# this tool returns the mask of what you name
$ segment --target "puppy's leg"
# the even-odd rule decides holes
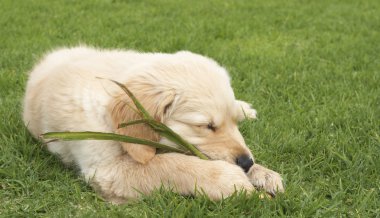
[[[257,117],[257,111],[250,106],[252,105],[248,103],[243,101],[237,100],[236,99],[238,113],[239,115],[239,120],[248,119],[256,119]]]
[[[255,187],[263,189],[267,192],[272,195],[274,195],[278,192],[284,192],[284,189],[282,179],[280,175],[276,172],[266,168],[258,164],[254,164],[250,169],[247,175],[249,179],[249,180]]]
[[[116,203],[120,203],[124,200],[137,198],[142,194],[148,194],[153,190],[162,186],[169,188],[178,193],[184,195],[195,195],[202,191],[211,198],[215,200],[230,196],[236,190],[245,190],[250,192],[255,189],[242,170],[237,166],[224,161],[210,161],[202,160],[196,157],[175,153],[166,153],[164,154],[157,154],[152,160],[145,164],[141,164],[126,155],[118,157],[118,159],[107,165],[97,168],[95,174],[90,181],[101,193],[106,199]]]

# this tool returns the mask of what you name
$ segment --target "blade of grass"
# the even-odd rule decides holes
[[[133,94],[127,87],[120,83],[114,80],[109,80],[111,81],[119,86],[131,99],[135,105],[136,107],[139,111],[143,118],[149,120],[149,119],[154,120],[154,119],[145,109]]]
[[[124,128],[132,125],[139,124],[146,124],[148,121],[144,119],[139,119],[141,120],[136,120],[125,123],[122,123],[118,125],[118,128]]]
[[[41,135],[40,137],[43,139],[64,140],[68,141],[75,140],[111,140],[125,142],[130,143],[141,144],[151,146],[156,148],[163,149],[168,151],[182,153],[186,153],[186,151],[159,143],[152,141],[133,137],[122,135],[111,133],[93,132],[87,131],[85,132],[49,132]]]

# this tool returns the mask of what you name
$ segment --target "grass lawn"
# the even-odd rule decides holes
[[[98,217],[129,216],[158,217],[213,216],[242,217],[246,216],[335,217],[343,216],[366,217],[380,216],[380,0],[359,1],[355,0],[287,1],[266,0],[224,1],[169,1],[97,0],[91,1],[1,0],[0,8],[0,217],[32,216],[61,217],[75,216]],[[160,189],[152,195],[126,205],[116,206],[103,201],[89,186],[85,184],[74,170],[65,168],[56,157],[47,152],[41,145],[28,134],[21,120],[21,104],[27,73],[35,63],[45,52],[57,47],[77,45],[81,43],[104,48],[129,48],[143,51],[166,52],[188,50],[214,58],[229,70],[236,96],[253,104],[258,111],[259,121],[244,121],[241,125],[241,130],[258,162],[281,173],[285,177],[286,193],[272,200],[260,200],[257,195],[249,196],[237,195],[219,202],[213,202],[204,197],[183,197]]]

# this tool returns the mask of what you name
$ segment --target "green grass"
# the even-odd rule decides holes
[[[366,217],[377,217],[380,213],[380,0],[359,1],[355,0],[287,1],[268,0],[262,1],[167,1],[99,0],[93,1],[1,0],[0,8],[0,216],[53,217],[81,216],[90,217],[137,216],[156,217],[219,216],[242,217],[246,216],[335,217],[343,216]],[[212,57],[229,70],[237,97],[252,103],[259,113],[259,121],[246,121],[241,124],[241,131],[259,162],[283,174],[287,186],[286,193],[272,200],[260,200],[257,195],[250,196],[238,195],[216,203],[202,197],[194,198],[180,196],[161,189],[140,201],[118,206],[105,202],[87,185],[81,179],[73,169],[67,169],[28,134],[21,120],[21,104],[27,73],[35,63],[45,52],[57,47],[75,45],[80,43],[107,48],[129,48],[143,51],[172,52],[179,50],[188,50]]]

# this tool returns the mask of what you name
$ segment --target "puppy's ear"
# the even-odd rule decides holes
[[[129,136],[146,139],[159,142],[160,136],[148,126],[145,124],[137,124],[122,128],[118,128],[118,124],[140,119],[142,118],[135,112],[135,106],[128,96],[123,91],[116,96],[112,100],[108,107],[116,133]],[[163,122],[165,118],[170,112],[174,99],[174,95],[169,91],[160,91],[156,90],[150,85],[146,83],[131,82],[126,85],[132,92],[147,111],[157,120]],[[140,163],[145,164],[151,160],[155,156],[156,148],[150,146],[130,143],[121,143],[123,150],[127,152],[133,159]]]
[[[236,110],[238,121],[241,121],[245,119],[256,119],[257,117],[257,111],[250,106],[252,105],[248,103],[243,101],[237,100],[236,101]]]

